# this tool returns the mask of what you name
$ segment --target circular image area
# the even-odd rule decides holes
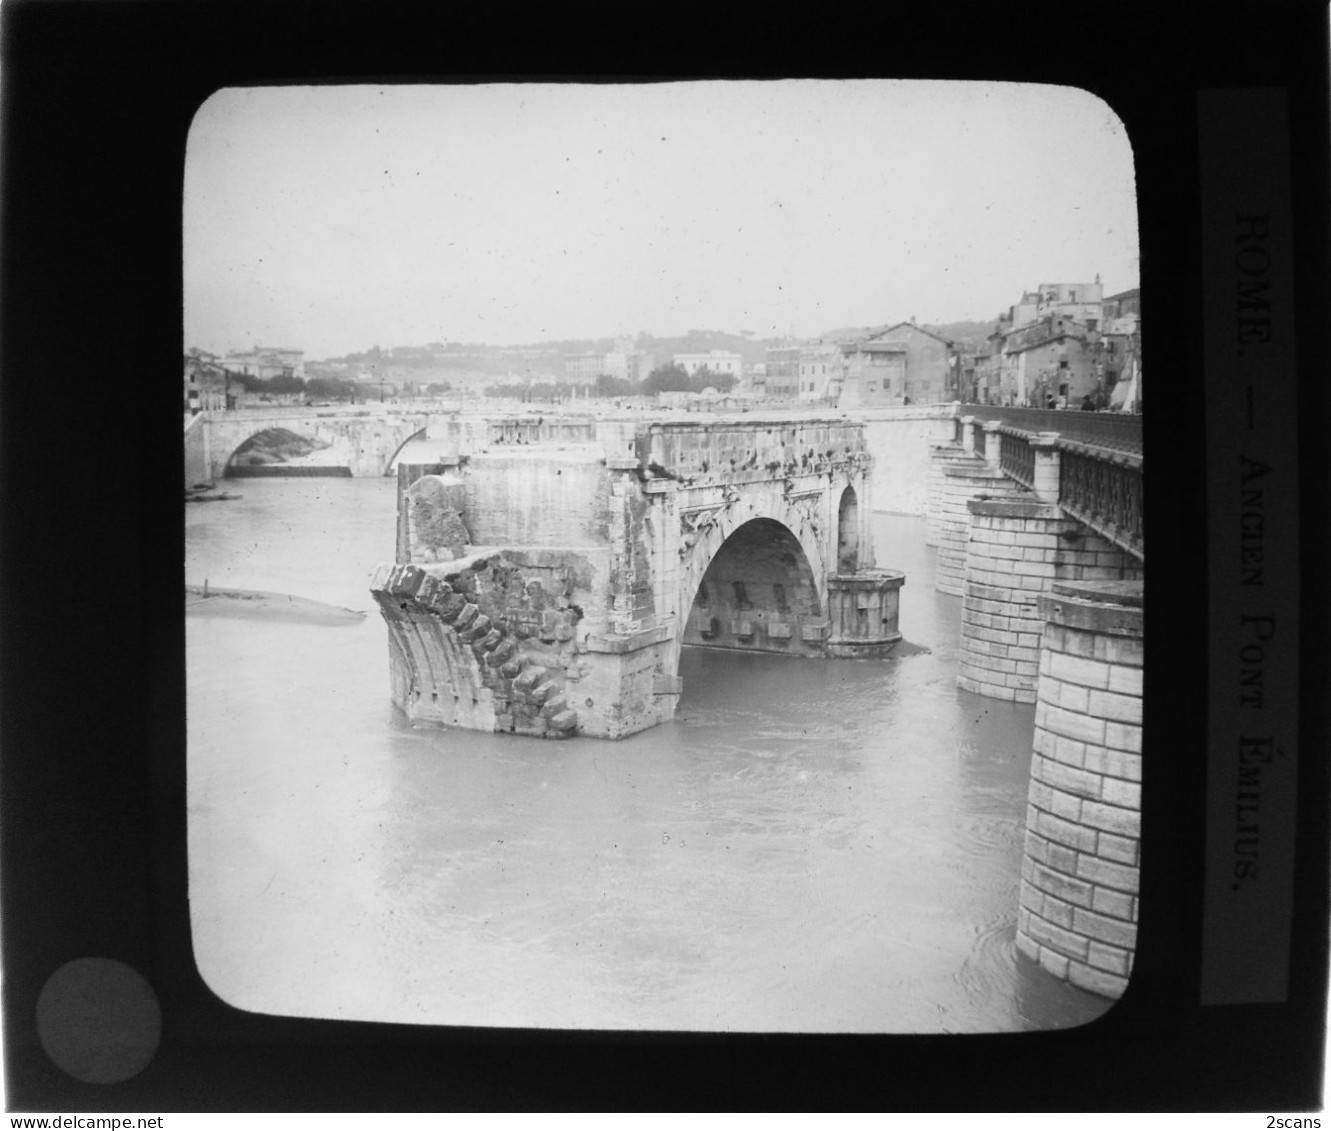
[[[156,993],[142,975],[122,961],[88,956],[64,964],[46,981],[35,1008],[39,1040],[51,1061],[71,1077],[87,1083],[102,1084],[118,1083],[136,1075],[152,1060],[160,1043],[161,1013]]]

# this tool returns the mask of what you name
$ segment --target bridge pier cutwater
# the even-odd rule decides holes
[[[412,720],[524,735],[623,737],[672,718],[682,689],[677,665],[683,644],[806,657],[887,655],[898,640],[898,597],[905,575],[875,566],[870,524],[872,459],[865,449],[863,424],[844,420],[746,418],[645,424],[581,420],[564,430],[554,421],[491,421],[485,439],[454,461],[400,469],[397,559],[376,569],[370,588],[389,627],[392,695]]]
[[[1133,964],[1137,931],[1141,825],[1143,640],[1142,583],[1086,581],[1054,584],[1052,593],[1039,599],[1046,626],[1041,654],[1016,946],[1045,969],[1089,991],[1115,999],[1124,991]]]

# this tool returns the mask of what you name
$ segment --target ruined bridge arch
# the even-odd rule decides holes
[[[871,464],[860,425],[843,420],[782,420],[679,421],[653,424],[608,420],[526,444],[509,444],[487,435],[438,466],[414,465],[400,475],[397,561],[379,566],[370,588],[389,627],[393,699],[413,720],[532,735],[620,737],[671,718],[683,688],[677,671],[682,646],[693,645],[808,657],[885,656],[895,643],[900,573],[874,568],[867,506]],[[434,504],[417,505],[428,487]]]
[[[717,586],[744,583],[750,592],[739,600],[752,604],[756,588],[781,585],[787,604],[793,596],[792,590],[798,587],[806,591],[806,601],[812,614],[819,615],[826,603],[826,579],[819,546],[812,539],[800,537],[787,521],[751,512],[710,527],[693,551],[697,558],[681,591],[679,610],[685,614],[699,602],[713,603]],[[773,600],[781,604],[781,596],[774,595]]]
[[[763,505],[766,500],[751,497],[741,497],[715,510],[706,509],[681,515],[681,569],[678,595],[671,611],[680,622],[668,668],[672,674],[678,671],[679,648],[685,645],[776,651],[796,655],[816,652],[823,635],[810,633],[816,640],[804,641],[805,626],[824,623],[827,605],[827,566],[824,533],[814,506],[795,506],[783,500],[779,505]]]

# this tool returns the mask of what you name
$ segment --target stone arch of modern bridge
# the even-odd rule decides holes
[[[492,422],[486,434],[438,465],[401,467],[396,560],[379,566],[371,588],[387,623],[394,699],[413,720],[531,735],[620,737],[671,718],[683,686],[677,673],[681,647],[691,645],[809,657],[886,655],[897,641],[898,598],[904,575],[875,566],[870,524],[872,459],[865,446],[864,425],[844,419],[741,418],[645,424],[587,419]]]

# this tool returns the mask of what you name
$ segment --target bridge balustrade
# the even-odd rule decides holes
[[[490,443],[536,445],[552,442],[590,442],[596,439],[597,431],[595,419],[589,418],[568,419],[539,417],[535,419],[520,417],[507,417],[489,420],[487,427],[487,436]]]
[[[1006,475],[1028,488],[1033,488],[1035,480],[1035,452],[1026,433],[1004,426],[999,431],[1000,451],[1000,468]]]
[[[1061,410],[1044,410],[982,405],[975,410],[972,438],[974,454],[983,459],[987,455],[984,422],[999,422],[999,468],[1006,476],[1034,491],[1037,459],[1031,439],[1036,433],[1056,433],[1059,505],[1069,514],[1143,561],[1141,416]],[[960,415],[955,419],[959,441],[966,425]]]
[[[1142,513],[1142,460],[1126,453],[1110,453],[1059,437],[1059,505],[1069,514],[1135,556],[1144,560]]]
[[[1061,436],[1097,448],[1140,455],[1142,451],[1142,415],[1107,412],[1087,412],[1073,409],[1055,410],[986,405],[965,405],[956,419],[955,442],[962,443],[961,415],[973,415],[977,420],[996,421],[1007,427],[1026,433],[1055,432]]]

